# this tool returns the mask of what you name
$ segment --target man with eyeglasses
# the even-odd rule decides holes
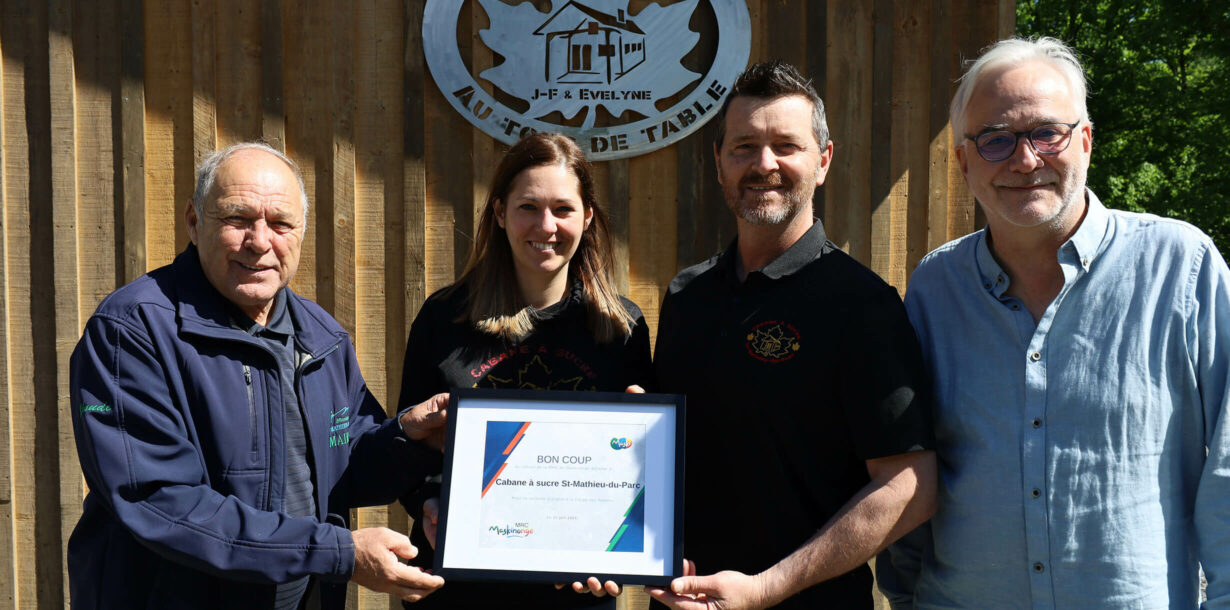
[[[1208,578],[1206,610],[1230,607],[1230,270],[1208,237],[1185,222],[1107,209],[1085,185],[1093,143],[1083,71],[1072,50],[1054,38],[997,42],[969,67],[949,109],[958,163],[987,220],[986,228],[945,245],[928,255],[913,274],[905,301],[932,376],[939,475],[938,508],[932,520],[881,555],[876,569],[893,608],[1201,608],[1198,562]]]

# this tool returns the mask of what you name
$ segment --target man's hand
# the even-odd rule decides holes
[[[436,548],[436,540],[439,512],[439,498],[433,497],[425,501],[422,508],[422,512],[421,523],[424,534],[432,548]]]
[[[425,573],[418,568],[402,564],[398,558],[411,559],[417,555],[417,550],[406,536],[386,528],[375,527],[355,530],[352,534],[355,551],[355,564],[351,579],[357,584],[372,590],[389,594],[410,602],[418,601],[444,584],[444,580],[438,576]]]
[[[445,437],[445,427],[449,397],[449,393],[439,393],[403,413],[400,419],[402,429],[410,440],[422,441],[430,447],[441,450],[443,449]]]
[[[646,592],[655,599],[671,608],[679,610],[748,610],[769,607],[772,603],[765,594],[762,576],[750,576],[736,571],[725,571],[709,576],[696,576],[695,564],[689,560],[684,561],[684,576],[674,579],[671,583],[669,590],[656,587],[646,587]]]
[[[590,576],[585,583],[577,582],[573,582],[571,587],[576,593],[583,594],[588,593],[598,597],[603,597],[607,595],[618,596],[621,591],[621,586],[613,581],[607,581],[603,584],[598,578]],[[567,586],[563,583],[556,583],[555,586],[557,590]]]

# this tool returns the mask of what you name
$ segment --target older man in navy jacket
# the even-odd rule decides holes
[[[191,244],[172,264],[145,275],[106,298],[88,322],[71,360],[72,408],[78,451],[89,488],[82,517],[69,540],[68,563],[74,608],[296,608],[317,595],[323,607],[342,607],[347,580],[412,601],[438,588],[444,581],[398,562],[417,553],[405,536],[384,528],[348,529],[345,518],[351,507],[389,503],[441,458],[406,438],[438,437],[445,394],[389,419],[363,382],[349,336],[329,314],[287,288],[297,266],[309,208],[299,172],[290,158],[266,145],[247,143],[215,153],[200,166],[193,203],[185,210]]]

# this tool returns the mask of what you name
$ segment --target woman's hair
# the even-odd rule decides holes
[[[455,287],[465,286],[467,293],[465,308],[458,321],[474,324],[479,330],[511,340],[520,340],[533,331],[537,312],[521,297],[509,241],[496,219],[496,201],[501,200],[506,204],[513,182],[522,171],[533,167],[559,165],[566,167],[578,180],[582,204],[585,210],[592,210],[592,220],[581,236],[575,253],[568,264],[569,285],[579,282],[582,287],[591,331],[595,339],[601,343],[631,334],[634,321],[624,308],[614,287],[608,216],[595,197],[591,166],[578,146],[569,138],[559,134],[535,133],[516,143],[503,158],[494,175],[476,233],[474,249]]]

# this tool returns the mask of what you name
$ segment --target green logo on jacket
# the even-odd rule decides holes
[[[104,404],[85,404],[80,407],[80,413],[87,413],[94,412],[99,413],[109,413],[113,410],[111,406]]]

